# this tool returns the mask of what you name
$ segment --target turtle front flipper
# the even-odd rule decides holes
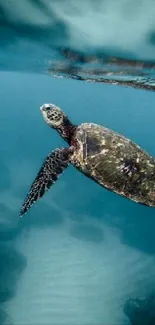
[[[63,173],[64,169],[68,167],[69,164],[70,148],[60,148],[62,149],[57,149],[53,151],[48,155],[39,171],[37,176],[32,184],[30,189],[26,198],[19,214],[21,216],[23,216],[38,199],[40,199],[51,186],[51,185],[55,183],[59,176]]]

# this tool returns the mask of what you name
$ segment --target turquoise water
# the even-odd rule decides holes
[[[18,214],[29,187],[46,155],[52,150],[65,144],[58,134],[44,123],[39,108],[45,102],[53,102],[62,108],[69,116],[73,122],[78,123],[85,121],[92,121],[111,128],[134,140],[155,156],[154,135],[154,122],[155,118],[154,103],[155,97],[154,93],[120,87],[106,86],[69,80],[53,79],[47,76],[32,74],[1,72],[0,77],[1,119],[0,130],[1,137],[0,154],[1,177],[0,190],[0,231],[1,235],[0,248],[1,263],[0,282],[1,325],[8,316],[14,325],[78,324],[83,325],[119,324],[131,324],[124,311],[124,307],[129,299],[146,297],[154,290],[155,276],[155,265],[154,261],[155,247],[154,231],[155,227],[154,209],[136,204],[105,190],[70,166],[47,194],[36,204],[26,216],[19,220]]]
[[[133,0],[129,1],[101,0],[95,2],[88,0],[75,2],[68,0],[25,0],[21,2],[0,0],[0,145],[0,325],[155,325],[155,213],[153,209],[132,202],[102,188],[70,166],[50,190],[23,218],[19,218],[19,211],[31,184],[43,161],[49,152],[66,144],[58,134],[47,126],[43,120],[39,107],[45,103],[54,103],[63,109],[73,123],[78,124],[82,122],[95,122],[112,129],[131,139],[155,157],[155,112],[154,108],[155,96],[154,90],[155,80],[155,19],[154,0],[149,0],[140,2]]]

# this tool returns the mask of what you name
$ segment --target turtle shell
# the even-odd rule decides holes
[[[155,160],[150,155],[137,145],[130,140],[119,134],[109,129],[93,123],[85,123],[78,126],[74,136],[74,142],[77,144],[73,155],[71,159],[72,164],[87,176],[91,178],[104,187],[123,196],[140,203],[150,206],[155,206]]]

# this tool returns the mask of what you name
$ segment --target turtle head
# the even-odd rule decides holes
[[[44,119],[48,125],[52,128],[56,129],[59,133],[69,144],[71,143],[73,134],[76,128],[71,122],[61,109],[53,104],[45,104],[40,107],[40,109]]]
[[[45,104],[41,106],[40,109],[44,119],[50,127],[57,129],[59,129],[63,124],[63,120],[64,122],[65,115],[61,109],[56,106],[52,104]]]

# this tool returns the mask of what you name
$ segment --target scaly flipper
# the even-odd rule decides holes
[[[37,200],[41,198],[44,194],[51,186],[51,185],[55,183],[59,176],[59,175],[63,173],[64,169],[68,167],[69,163],[69,157],[71,152],[71,148],[60,148],[62,149],[57,149],[53,151],[48,155],[43,164],[37,176],[32,184],[28,194],[26,198],[19,214],[21,216],[23,216]]]

